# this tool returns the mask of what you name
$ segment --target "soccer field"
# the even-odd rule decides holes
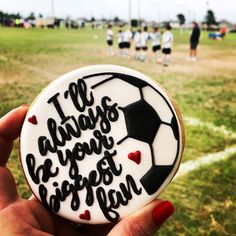
[[[182,162],[186,164],[186,170],[170,184],[160,197],[170,199],[176,207],[176,212],[158,233],[158,235],[236,235],[236,229],[236,140],[236,34],[228,34],[224,41],[212,41],[208,39],[206,31],[202,33],[201,42],[199,48],[199,60],[195,62],[186,61],[185,58],[188,54],[188,40],[190,32],[186,31],[182,34],[174,30],[175,41],[170,66],[166,68],[161,65],[152,63],[151,52],[149,52],[149,61],[144,63],[131,59],[119,58],[117,46],[115,44],[116,56],[110,57],[106,53],[105,31],[88,29],[74,31],[63,29],[57,30],[35,29],[26,30],[18,29],[0,28],[0,117],[13,108],[24,103],[30,104],[41,90],[49,83],[60,75],[69,71],[83,66],[95,64],[114,64],[126,66],[140,71],[154,79],[162,85],[176,101],[183,115],[186,131],[186,147]],[[13,170],[20,193],[23,197],[28,197],[30,193],[23,176],[17,155],[17,141],[8,167]],[[213,163],[208,163],[218,159],[222,159]],[[201,160],[210,160],[207,164]]]

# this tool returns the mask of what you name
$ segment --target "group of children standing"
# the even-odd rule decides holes
[[[171,32],[171,27],[168,23],[165,28],[165,32],[163,33],[160,32],[158,27],[153,27],[153,32],[148,32],[148,28],[146,25],[143,30],[139,29],[135,32],[130,29],[123,31],[121,28],[118,33],[118,45],[121,57],[128,58],[130,57],[130,53],[131,43],[134,42],[135,50],[135,57],[136,59],[144,62],[148,60],[147,56],[148,46],[148,42],[151,41],[153,54],[153,61],[156,63],[163,63],[164,67],[169,65],[169,57],[171,53],[172,46],[174,38]],[[107,36],[108,51],[109,55],[114,55],[113,46],[114,36],[111,25],[108,25]],[[161,48],[162,50],[163,55],[161,55]]]

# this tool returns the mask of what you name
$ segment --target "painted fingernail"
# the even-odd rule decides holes
[[[153,210],[152,215],[154,221],[157,226],[161,226],[167,219],[168,217],[172,215],[174,211],[174,207],[171,202],[167,201],[163,201]]]

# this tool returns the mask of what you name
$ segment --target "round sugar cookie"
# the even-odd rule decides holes
[[[177,171],[179,166],[184,146],[184,132],[179,112],[164,90],[150,78],[136,71],[123,67],[111,65],[97,65],[79,69],[66,74],[54,81],[41,92],[31,106],[26,116],[23,126],[20,139],[20,147],[21,161],[27,181],[33,193],[47,209],[73,222],[95,224],[115,222],[143,207],[156,198],[171,180]]]

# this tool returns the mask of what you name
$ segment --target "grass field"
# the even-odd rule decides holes
[[[207,37],[207,33],[203,32],[199,49],[199,60],[195,63],[185,61],[188,51],[188,45],[189,31],[181,35],[178,31],[174,31],[175,39],[171,65],[167,69],[150,61],[146,63],[137,62],[133,59],[125,60],[118,57],[107,57],[106,50],[104,31],[90,29],[75,31],[62,29],[58,30],[49,30],[35,29],[29,30],[0,28],[0,116],[22,103],[30,104],[43,87],[63,73],[82,66],[101,63],[124,65],[140,71],[153,78],[164,86],[174,98],[179,106],[186,121],[186,149],[184,154],[183,161],[195,160],[199,157],[211,153],[215,153],[236,145],[236,136],[230,134],[236,132],[236,68],[235,64],[236,58],[236,34],[228,34],[224,41],[210,41]],[[236,235],[236,159],[236,154],[226,160],[205,166],[175,180],[169,185],[161,197],[172,200],[176,207],[176,213],[160,231],[159,235]],[[21,195],[27,198],[30,194],[24,179],[17,157],[17,143],[16,143],[9,166],[14,172]],[[194,118],[212,125],[210,126],[190,125],[187,118]],[[229,135],[220,130],[229,130]],[[217,131],[210,127],[219,127]]]

